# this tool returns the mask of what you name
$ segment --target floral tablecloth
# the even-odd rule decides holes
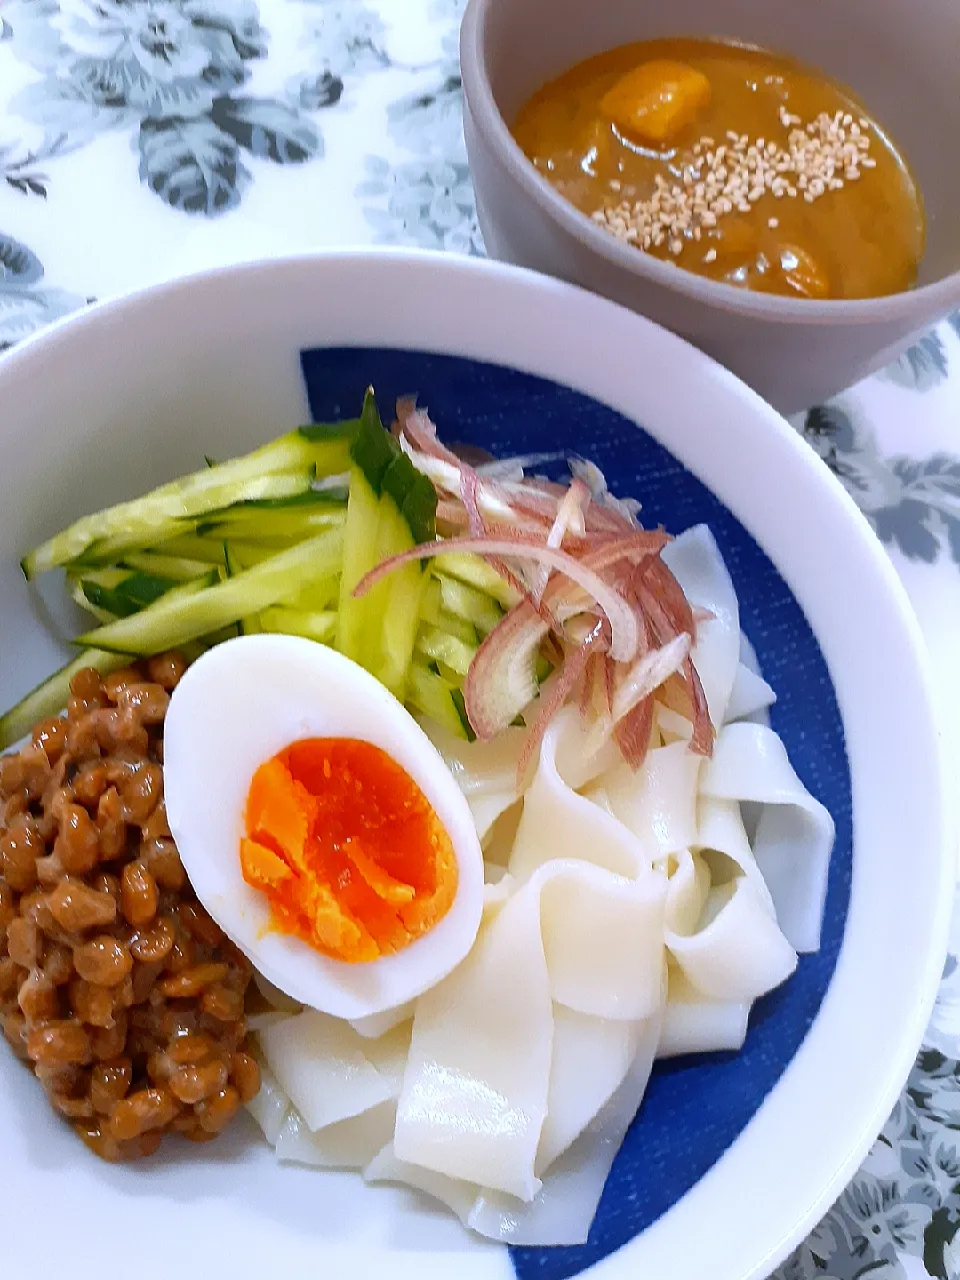
[[[209,264],[348,243],[401,243],[482,255],[462,137],[457,40],[460,0],[0,0],[0,350],[85,303]],[[902,354],[897,363],[829,404],[813,407],[794,424],[852,494],[885,545],[917,608],[943,690],[948,734],[960,721],[960,446],[960,314]],[[928,1037],[897,1108],[863,1167],[827,1217],[779,1272],[777,1280],[956,1280],[960,1268],[960,916]]]

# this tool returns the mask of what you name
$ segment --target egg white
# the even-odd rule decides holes
[[[277,635],[257,635],[230,640],[211,649],[189,668],[173,694],[166,716],[164,740],[164,783],[168,821],[190,882],[206,910],[268,980],[306,1006],[347,1020],[366,1018],[411,1000],[446,976],[467,954],[479,929],[483,900],[483,857],[469,807],[440,754],[401,703],[364,669],[337,652],[307,639]],[[243,880],[239,854],[248,790],[256,768],[294,742],[311,737],[356,738],[377,745],[406,770],[430,802],[451,839],[458,866],[458,888],[449,911],[431,930],[396,954],[365,963],[347,963],[321,954],[301,939],[272,930],[268,898]]]

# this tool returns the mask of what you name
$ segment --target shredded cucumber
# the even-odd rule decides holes
[[[320,478],[340,475],[348,470],[351,460],[350,451],[360,426],[360,419],[351,419],[329,424],[312,424],[300,427],[298,435],[311,446],[316,475]]]
[[[372,392],[368,390],[359,419],[299,428],[241,458],[214,464],[132,500],[80,520],[27,555],[21,564],[27,578],[62,565],[73,597],[98,623],[76,639],[86,651],[0,719],[0,743],[7,745],[39,718],[66,706],[71,676],[88,665],[107,671],[132,658],[179,648],[193,655],[231,636],[264,631],[298,635],[335,646],[371,671],[398,698],[461,737],[470,736],[460,689],[480,640],[494,627],[516,594],[481,558],[470,555],[447,556],[441,565],[413,560],[379,582],[362,600],[352,594],[356,585],[377,564],[435,536],[436,492],[382,425]]]
[[[452,671],[459,680],[466,676],[478,646],[466,644],[460,639],[438,628],[428,626],[421,630],[416,646],[417,653],[427,659],[444,665]]]
[[[444,575],[476,588],[492,598],[505,609],[513,607],[519,599],[516,589],[485,561],[475,554],[458,552],[444,555],[442,565]]]
[[[209,521],[197,526],[197,533],[202,536],[208,533],[220,538],[254,541],[261,539],[301,540],[325,529],[343,523],[346,515],[345,504],[323,500],[320,495],[311,490],[297,499],[286,502],[261,503],[257,502],[243,503],[213,515]]]
[[[335,639],[337,627],[337,613],[332,610],[309,611],[284,605],[264,609],[257,618],[263,631],[302,636],[328,645]]]
[[[184,519],[217,510],[235,501],[268,496],[289,496],[309,490],[315,474],[309,458],[309,446],[295,433],[245,458],[186,476],[145,496],[83,518],[24,557],[21,566],[28,580],[47,570],[64,565],[96,547],[96,556],[128,549],[147,549],[180,531]]]
[[[442,566],[437,566],[437,576],[440,586],[442,607],[449,613],[471,624],[484,635],[494,628],[503,616],[503,610],[497,599],[493,598],[488,592],[482,591],[442,572]]]
[[[337,645],[342,653],[364,666],[368,665],[366,641],[374,630],[378,598],[385,597],[385,592],[375,589],[361,600],[352,595],[354,588],[375,563],[377,531],[379,522],[379,500],[359,466],[350,470],[350,495],[344,532],[343,559],[339,599]]]
[[[428,481],[429,499],[418,482],[422,479],[381,422],[372,393],[368,392],[351,453],[354,464],[349,474],[350,494],[347,511],[337,641],[340,650],[367,668],[402,701],[405,697],[408,674],[413,657],[425,585],[430,579],[430,567],[413,561],[376,585],[361,601],[352,594],[359,580],[377,564],[412,547],[416,542],[435,537],[436,494]]]
[[[467,645],[474,649],[478,647],[480,640],[477,630],[472,624],[452,614],[441,608],[435,625],[441,630],[457,638]]]
[[[85,594],[80,580],[70,584],[70,596],[78,606],[99,622],[104,624],[113,620],[115,615],[93,603]]]
[[[313,579],[319,580],[331,576],[338,566],[343,548],[342,529],[331,529],[230,578],[186,598],[173,599],[173,591],[141,612],[86,633],[78,638],[77,643],[104,650],[144,655],[159,652],[198,638],[277,603],[300,589]]]
[[[121,567],[183,582],[195,578],[208,571],[209,564],[201,560],[167,555],[155,552],[144,552],[125,555]]]
[[[429,578],[417,561],[403,566],[381,584],[387,589],[384,611],[378,621],[378,635],[373,641],[373,664],[371,670],[391,692],[402,701],[405,697],[408,672],[412,660],[419,624],[420,607],[425,585]],[[380,501],[380,524],[378,532],[377,563],[415,544],[406,520],[385,492]]]
[[[458,738],[466,739],[468,735],[456,703],[448,686],[440,676],[419,663],[414,661],[409,672],[408,691],[408,701],[412,707],[444,727]]]

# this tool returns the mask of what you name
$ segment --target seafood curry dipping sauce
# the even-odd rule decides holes
[[[650,41],[617,48],[585,61],[542,88],[522,110],[513,128],[517,143],[557,190],[598,224],[639,249],[712,279],[761,292],[821,299],[867,298],[901,291],[913,285],[924,246],[924,218],[920,193],[895,145],[852,94],[822,74],[780,55],[721,41],[691,38]]]

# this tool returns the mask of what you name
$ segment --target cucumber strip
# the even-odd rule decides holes
[[[439,625],[441,616],[441,606],[440,585],[435,570],[425,587],[421,605],[421,620],[432,625]]]
[[[70,571],[68,575],[72,581],[82,584],[91,583],[100,588],[108,590],[113,590],[130,575],[131,571],[120,567],[112,566],[78,572]]]
[[[169,553],[201,561],[208,566],[224,566],[223,537],[211,534],[206,537],[191,535],[180,537],[168,543],[161,544],[159,551],[164,554]],[[230,539],[231,553],[238,570],[249,568],[294,545],[288,539],[248,541]]]
[[[456,688],[451,691],[451,698],[461,722],[466,739],[471,742],[476,741],[476,734],[471,724],[467,715],[463,694],[461,688]]]
[[[223,577],[225,581],[234,577],[238,572],[242,572],[242,567],[238,565],[236,558],[232,551],[230,543],[225,540],[222,545],[223,553]],[[259,634],[263,631],[257,615],[249,615],[238,620],[237,627],[240,635],[250,635]]]
[[[340,585],[339,576],[331,576],[308,586],[280,602],[285,606],[304,612],[331,611],[336,617]]]
[[[93,617],[98,623],[105,624],[114,620],[115,615],[93,603],[84,592],[81,582],[77,581],[70,584],[70,596],[78,606]]]
[[[360,427],[360,419],[355,418],[331,424],[312,424],[299,427],[299,436],[311,446],[311,454],[317,478],[339,475],[349,469],[351,458],[351,447]]]
[[[442,680],[447,687],[452,693],[460,689],[463,683],[463,676],[445,663],[437,660],[433,660],[430,665],[431,667]]]
[[[503,610],[496,600],[486,593],[466,584],[454,577],[446,576],[439,570],[436,575],[440,584],[442,606],[447,612],[463,619],[474,626],[484,635],[494,628],[503,616]]]
[[[477,646],[470,646],[458,638],[435,627],[427,627],[421,631],[416,644],[417,653],[429,660],[443,664],[461,678],[465,677],[471,665]]]
[[[189,537],[193,535],[196,521],[190,520],[175,520],[150,533],[146,540],[141,534],[125,536],[121,535],[99,539],[91,544],[84,552],[66,563],[66,567],[70,570],[108,566],[114,565],[128,554],[135,554],[161,549],[164,553],[172,541],[180,537]]]
[[[263,509],[252,505],[228,510],[225,514],[197,527],[199,536],[213,535],[219,538],[257,540],[261,538],[295,540],[301,540],[328,528],[344,524],[347,510],[342,505],[324,504],[316,507]]]
[[[477,630],[472,624],[459,617],[441,609],[435,625],[442,631],[456,637],[474,650],[478,647],[480,640]]]
[[[113,618],[126,617],[138,611],[138,607],[118,594],[117,588],[112,588],[101,585],[95,581],[87,579],[82,579],[79,584],[81,594],[97,613],[101,613]]]
[[[452,577],[490,596],[505,609],[513,607],[520,598],[515,588],[497,573],[486,561],[471,553],[450,553],[444,555],[442,568],[445,575]]]
[[[184,582],[199,576],[208,570],[209,565],[200,560],[151,552],[144,552],[125,555],[122,562],[122,567],[144,573]]]
[[[374,625],[369,634],[369,669],[401,702],[404,697],[408,669],[412,660],[418,628],[423,589],[430,576],[423,574],[418,563],[414,562],[402,567],[390,578],[379,585],[389,586],[373,618]],[[393,497],[384,489],[379,504],[379,520],[374,560],[375,564],[413,545],[411,533]],[[416,572],[408,572],[415,564]]]
[[[118,595],[136,609],[146,607],[171,590],[184,585],[176,579],[135,571],[114,589]]]
[[[378,589],[387,583],[378,584],[363,600],[353,596],[353,588],[376,562],[377,533],[380,513],[379,501],[361,469],[356,465],[350,471],[350,495],[344,532],[342,573],[340,586],[337,646],[342,653],[365,666],[370,662],[366,655],[366,640],[375,629],[377,610],[386,598],[387,592]]]
[[[409,673],[407,701],[410,706],[441,725],[458,738],[466,740],[467,734],[451,692],[440,676],[415,661]]]
[[[310,489],[315,473],[314,446],[298,432],[293,432],[239,459],[180,478],[138,498],[82,518],[25,556],[21,564],[28,580],[49,569],[70,562],[104,539],[123,539],[126,547],[145,547],[162,539],[162,532],[176,522],[222,508],[242,500],[293,495]]]
[[[247,501],[226,509],[227,512],[252,510],[295,512],[320,511],[326,508],[345,507],[348,498],[347,479],[348,462],[343,472],[326,478],[322,481],[315,481],[311,488],[302,494],[288,498],[274,499],[259,499]]]
[[[281,605],[265,609],[258,617],[263,631],[300,636],[327,644],[331,643],[335,637],[337,626],[337,614],[334,610],[306,611]]]
[[[93,666],[102,675],[124,666],[128,659],[125,654],[90,649],[37,686],[0,718],[0,752],[7,749],[31,731],[36,723],[64,712],[69,700],[71,679],[82,670]]]
[[[344,532],[340,528],[327,531],[230,578],[184,599],[172,592],[138,614],[90,631],[79,637],[76,643],[114,652],[149,654],[160,652],[198,638],[277,603],[313,581],[331,577],[339,567],[343,549]]]

